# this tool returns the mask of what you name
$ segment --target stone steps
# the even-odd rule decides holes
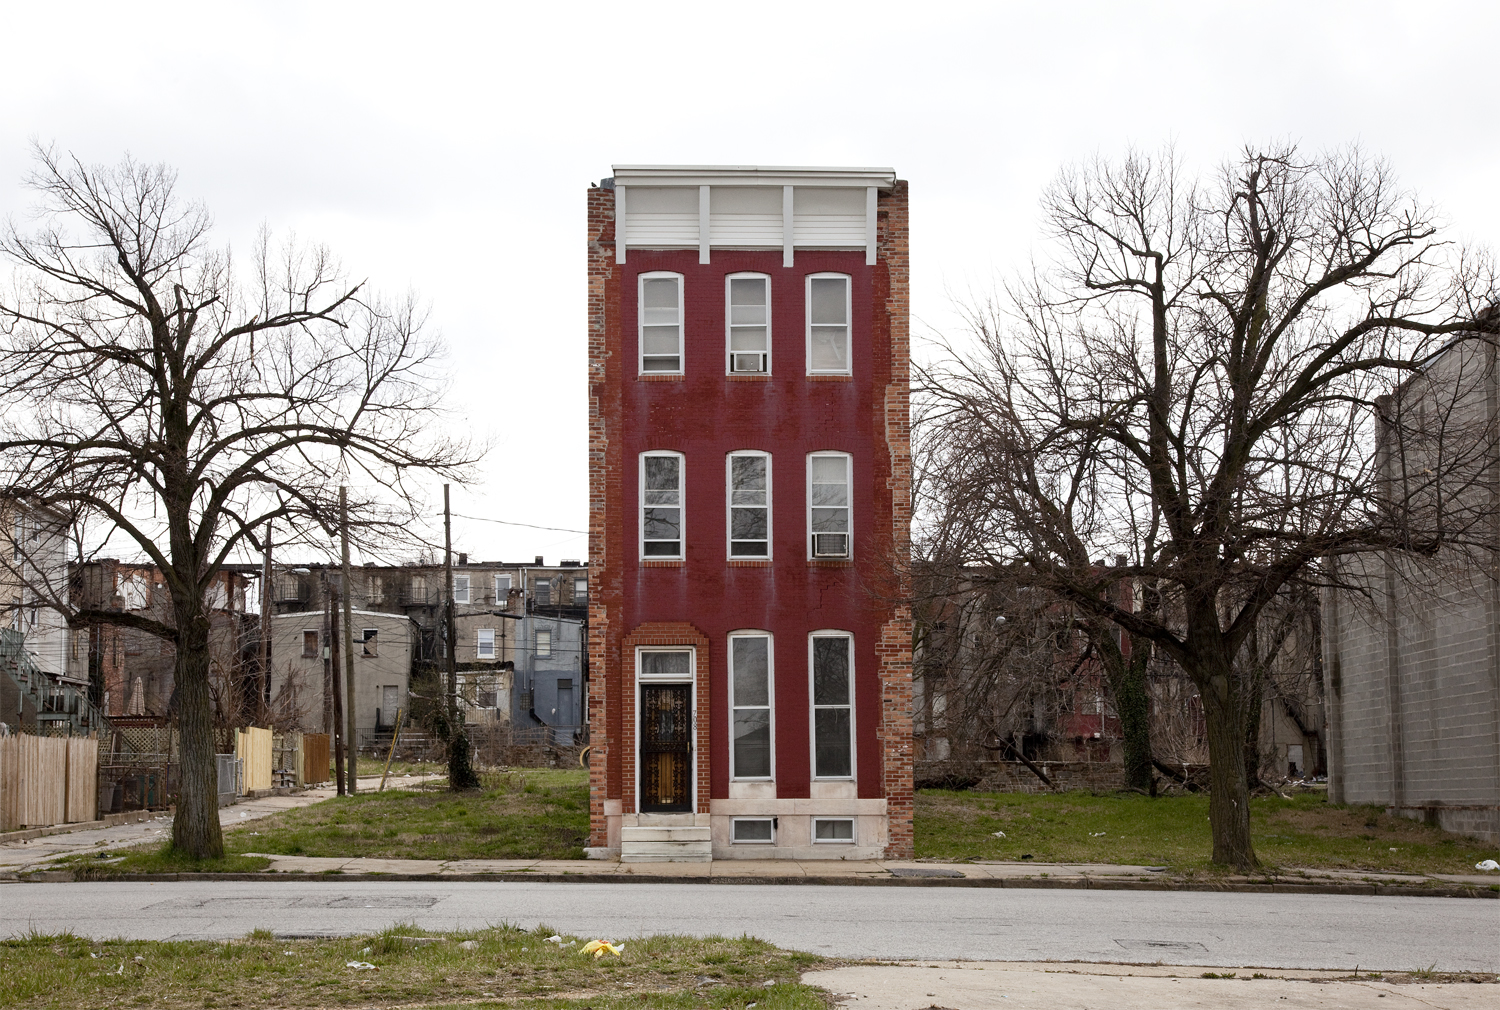
[[[649,825],[621,827],[621,862],[709,862],[712,858],[711,828],[706,825]]]

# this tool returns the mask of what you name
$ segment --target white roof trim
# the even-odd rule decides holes
[[[891,189],[896,181],[896,174],[893,168],[865,167],[706,166],[615,165],[613,169],[615,187],[642,186],[702,186],[706,185],[771,186],[813,186]]]

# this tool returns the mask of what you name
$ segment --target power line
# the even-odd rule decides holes
[[[545,526],[507,521],[483,517],[476,517],[464,515],[457,513],[451,513],[456,517],[475,521],[479,521],[544,530],[566,532],[578,534],[587,534],[588,531],[566,528]]]

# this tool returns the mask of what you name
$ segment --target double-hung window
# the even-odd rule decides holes
[[[466,604],[470,603],[471,594],[470,591],[470,576],[466,574],[454,576],[454,602],[458,604]]]
[[[734,558],[769,558],[770,498],[770,455],[757,451],[732,452],[728,457],[729,557]]]
[[[726,277],[726,318],[728,353],[728,369],[731,374],[769,374],[770,324],[769,294],[770,278],[763,275],[746,274]]]
[[[544,629],[542,630],[537,630],[535,634],[535,656],[542,658],[551,657],[552,653],[552,631]]]
[[[476,630],[476,659],[495,659],[495,630],[491,628],[482,628]]]
[[[641,274],[639,281],[638,320],[641,373],[681,374],[683,370],[683,279],[680,274],[659,272]]]
[[[494,596],[496,604],[502,608],[507,606],[513,578],[508,574],[496,574],[494,578]]]
[[[648,559],[679,559],[683,557],[683,457],[677,452],[649,452],[641,455],[641,557]]]
[[[730,643],[732,732],[731,736],[733,777],[737,779],[768,779],[772,777],[771,716],[772,638],[763,632],[748,632],[731,635]]]
[[[853,729],[852,708],[853,686],[852,637],[842,632],[816,632],[809,638],[813,707],[813,778],[851,778],[853,773]]]
[[[809,374],[851,374],[850,320],[850,277],[840,274],[811,274],[807,280],[807,368]]]
[[[847,453],[821,452],[808,455],[808,519],[811,558],[847,558],[851,556],[851,458]]]

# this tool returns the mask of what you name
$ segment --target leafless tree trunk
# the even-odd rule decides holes
[[[1030,582],[1146,642],[1190,676],[1204,707],[1212,780],[1213,860],[1240,868],[1253,867],[1244,748],[1251,691],[1240,656],[1264,609],[1290,586],[1319,587],[1330,577],[1322,558],[1376,551],[1427,556],[1489,536],[1485,497],[1453,489],[1485,484],[1487,435],[1454,410],[1430,409],[1420,425],[1396,424],[1394,430],[1424,433],[1422,465],[1401,471],[1399,491],[1384,487],[1373,455],[1378,396],[1413,374],[1446,342],[1496,333],[1495,284],[1488,264],[1441,239],[1434,214],[1398,186],[1385,165],[1351,149],[1311,158],[1286,147],[1246,150],[1205,184],[1192,182],[1171,153],[1155,159],[1137,154],[1064,172],[1043,201],[1047,224],[1061,252],[992,304],[971,306],[973,345],[946,344],[943,360],[921,372],[926,539],[957,564],[1026,573]],[[1156,586],[1162,604],[1155,613],[1118,606],[1106,582],[1124,576]],[[1096,559],[1121,554],[1128,559],[1123,572]],[[1411,444],[1391,443],[1406,461]]]
[[[210,678],[210,615],[204,595],[229,556],[262,547],[256,532],[277,521],[285,544],[328,544],[337,514],[337,487],[350,484],[351,534],[367,545],[411,525],[414,501],[406,482],[414,472],[455,473],[472,455],[466,447],[426,433],[442,382],[415,303],[385,304],[347,281],[326,250],[288,246],[276,253],[264,235],[254,251],[247,282],[238,279],[229,253],[210,247],[208,213],[178,197],[173,172],[127,160],[115,167],[93,167],[40,148],[31,184],[40,197],[40,224],[29,234],[12,225],[0,235],[0,251],[16,268],[16,283],[0,300],[0,495],[35,500],[65,515],[97,549],[120,537],[159,569],[172,601],[168,621],[70,601],[65,586],[40,587],[75,626],[109,623],[136,628],[174,644],[183,766],[173,842],[195,858],[222,855],[216,800]]]

